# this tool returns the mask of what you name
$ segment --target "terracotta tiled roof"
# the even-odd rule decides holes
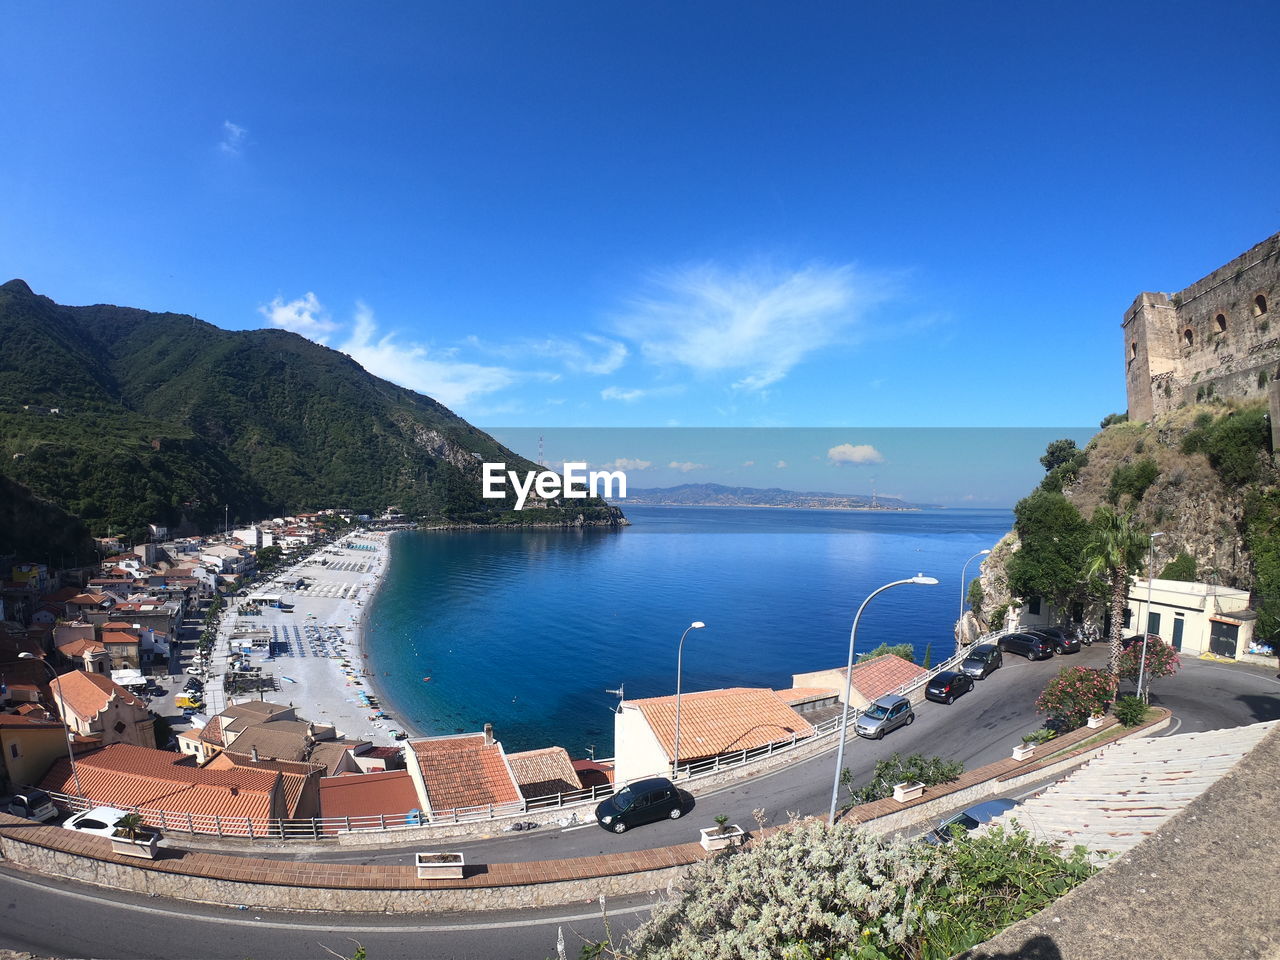
[[[410,774],[405,769],[359,775],[325,777],[320,780],[320,808],[322,817],[376,817],[380,815],[397,816],[419,809],[421,805]]]
[[[572,760],[573,767],[584,788],[611,785],[614,780],[614,769],[612,765],[589,759]]]
[[[855,665],[852,672],[852,684],[868,701],[873,701],[881,696],[893,692],[903,685],[929,673],[921,667],[895,655],[885,654],[867,661],[861,662]],[[841,668],[839,673],[843,676],[846,672],[845,668]]]
[[[103,674],[92,674],[77,670],[59,676],[51,685],[52,690],[61,703],[64,710],[68,710],[85,720],[91,720],[105,709],[109,700],[114,696],[126,703],[146,711],[145,703]]]
[[[794,687],[774,691],[785,703],[792,704],[839,695],[839,691],[831,688],[806,688]]]
[[[114,744],[77,759],[76,768],[84,795],[94,803],[127,809],[133,807],[162,810],[181,815],[170,820],[175,826],[183,822],[186,814],[264,820],[272,815],[281,775],[275,771],[243,769],[209,770],[186,764],[184,755],[123,744]],[[76,788],[68,759],[57,761],[40,785],[43,789],[74,794]]]
[[[772,690],[756,688],[730,688],[684,694],[681,698],[681,724],[680,761],[693,760],[762,746],[772,743],[811,735],[814,729]],[[669,759],[674,757],[675,723],[675,696],[628,701],[623,705],[640,709]]]
[[[202,742],[221,747],[225,746],[224,739],[222,733],[222,720],[221,716],[213,716],[208,722],[205,727],[199,731],[199,738]]]
[[[258,721],[275,714],[288,711],[293,708],[265,701],[248,701],[238,704],[230,704],[219,716],[230,719],[237,719],[243,717],[251,717]]]
[[[281,721],[271,723],[253,724],[246,727],[229,744],[240,754],[251,755],[255,747],[261,758],[291,761],[301,761],[307,759],[310,751],[311,739],[306,732],[307,724],[298,722]]]
[[[508,755],[507,760],[521,792],[527,799],[580,790],[581,784],[567,751],[563,747],[555,746]]]
[[[101,635],[101,642],[105,645],[137,645],[141,641],[137,633],[111,630],[104,630]]]
[[[80,606],[97,606],[112,599],[104,594],[85,594],[80,594],[67,601],[68,604],[72,604]]]
[[[64,644],[58,647],[59,652],[68,657],[81,657],[87,653],[105,653],[106,649],[103,644],[95,640],[79,639]]]
[[[333,774],[347,752],[354,750],[363,745],[363,741],[324,741],[316,742],[311,748],[308,759],[313,762],[323,765],[327,774]]]
[[[251,756],[224,751],[204,765],[204,769],[221,769],[244,768],[278,771],[281,775],[281,788],[285,805],[285,816],[291,818],[296,816],[302,793],[309,780],[319,778],[325,770],[320,764],[259,759],[255,761]]]
[[[132,623],[125,621],[107,621],[101,627],[105,630],[116,630],[131,631],[135,628]]]
[[[63,724],[57,721],[45,719],[34,715],[0,714],[0,727],[24,729],[44,729],[61,728],[65,729]]]
[[[521,795],[508,766],[500,743],[487,742],[483,733],[407,741],[421,768],[431,808],[436,811],[520,802]]]

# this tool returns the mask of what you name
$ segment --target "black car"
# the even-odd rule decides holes
[[[620,834],[632,827],[664,819],[678,819],[683,815],[685,806],[684,798],[670,780],[663,778],[651,778],[629,784],[599,804],[594,812],[601,826]]]
[[[1053,655],[1053,642],[1046,637],[1039,636],[1029,633],[1017,633],[1001,636],[998,641],[1001,649],[1008,652],[1020,654],[1031,660],[1050,659]]]
[[[984,679],[1002,666],[1003,660],[1002,652],[997,644],[987,643],[974,646],[960,666],[962,672],[976,679]]]
[[[1081,649],[1081,643],[1079,639],[1069,635],[1058,627],[1040,627],[1028,632],[1034,635],[1042,636],[1049,639],[1056,654],[1075,653]]]
[[[928,700],[950,704],[954,702],[955,698],[973,689],[974,683],[973,679],[964,672],[956,671],[941,671],[927,684],[925,694]]]
[[[1130,647],[1141,644],[1143,640],[1143,635],[1139,634],[1133,636],[1127,637],[1121,640],[1122,649],[1127,651]],[[1162,639],[1157,635],[1148,633],[1147,636],[1149,648],[1154,643],[1163,643]]]
[[[192,677],[184,684],[184,690],[189,691],[203,691],[204,685],[201,681],[194,677]]]

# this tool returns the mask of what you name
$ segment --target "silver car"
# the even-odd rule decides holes
[[[914,721],[914,715],[910,702],[904,697],[896,695],[885,695],[873,702],[857,719],[855,726],[856,733],[860,736],[877,740],[898,727],[908,725]]]

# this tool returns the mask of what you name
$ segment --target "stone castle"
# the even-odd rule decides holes
[[[1141,293],[1125,313],[1123,325],[1129,419],[1144,421],[1184,404],[1231,397],[1268,397],[1280,381],[1280,235],[1277,233],[1188,287],[1174,294]]]

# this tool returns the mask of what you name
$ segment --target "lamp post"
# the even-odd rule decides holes
[[[829,816],[829,823],[834,826],[840,779],[842,770],[847,731],[852,674],[857,627],[863,611],[872,598],[886,590],[899,585],[908,584],[937,585],[938,579],[918,574],[914,577],[895,581],[884,585],[875,590],[866,598],[858,609],[853,622],[850,635],[846,681],[836,763]]]
[[[968,564],[980,556],[989,555],[992,551],[989,549],[984,549],[975,554],[967,560],[962,568],[961,590],[960,597],[960,618],[963,619],[966,597],[967,569]]]
[[[68,757],[76,789],[77,797],[83,798],[84,796],[80,783],[72,749],[70,727],[64,723],[67,728],[67,745]],[[58,677],[52,666],[47,662],[38,658],[30,652],[25,651],[18,654],[19,658],[25,660],[34,660],[42,664],[49,672],[52,680],[56,682]]]
[[[1149,539],[1148,592],[1146,615],[1147,622],[1142,625],[1142,641],[1141,656],[1137,686],[1137,694],[1141,700],[1143,694],[1143,685],[1145,674],[1145,663],[1147,652],[1152,602],[1152,588],[1154,576],[1154,542],[1157,537],[1165,536],[1165,532],[1153,532]]]
[[[681,637],[678,648],[676,696],[676,708],[673,771],[673,780],[678,776],[679,747],[680,745],[681,699],[682,649],[685,638],[691,630],[704,628],[706,624],[701,621],[694,621],[685,630]]]

